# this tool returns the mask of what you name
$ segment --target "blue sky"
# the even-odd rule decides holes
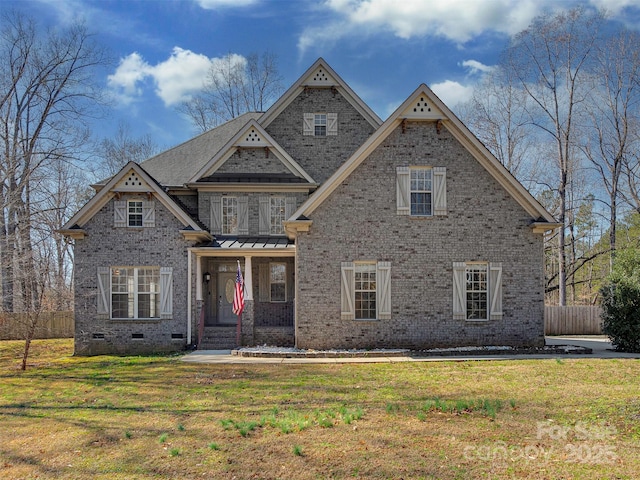
[[[243,56],[268,51],[276,55],[284,86],[288,87],[319,57],[323,57],[383,120],[421,83],[426,83],[454,110],[457,102],[467,99],[483,73],[497,61],[497,57],[512,35],[525,28],[534,16],[549,10],[564,9],[580,3],[589,7],[607,7],[614,21],[624,22],[631,28],[640,28],[640,0],[264,0],[23,0],[19,2],[0,0],[0,11],[13,6],[33,15],[45,26],[65,25],[77,18],[82,18],[98,42],[110,49],[114,64],[103,71],[99,80],[112,95],[113,105],[106,117],[94,125],[97,138],[112,136],[120,119],[126,121],[134,135],[150,134],[158,145],[168,147],[186,140],[196,132],[189,122],[176,111],[176,106],[200,88],[208,67],[219,58],[229,53]]]

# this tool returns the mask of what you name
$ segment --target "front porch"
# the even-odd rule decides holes
[[[195,271],[190,277],[195,285],[195,304],[193,310],[193,335],[192,342],[200,349],[231,349],[239,346],[272,345],[294,346],[295,342],[294,324],[295,298],[295,245],[285,239],[229,239],[217,239],[210,245],[191,249],[189,253],[194,257]],[[238,262],[242,271],[245,287],[245,307],[238,326],[238,318],[232,311]]]

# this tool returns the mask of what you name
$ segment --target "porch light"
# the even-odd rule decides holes
[[[205,272],[203,275],[203,278],[204,282],[208,284],[210,282],[211,278],[211,274],[209,272]]]

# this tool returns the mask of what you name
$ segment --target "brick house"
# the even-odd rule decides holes
[[[141,163],[130,163],[106,183],[96,186],[96,195],[60,230],[75,241],[75,353],[81,355],[181,350],[192,344],[205,348],[237,347],[237,318],[231,311],[238,262],[244,274],[246,307],[240,322],[240,345],[265,344],[306,348],[425,348],[476,345],[539,346],[543,344],[543,232],[559,227],[553,218],[484,147],[426,85],[420,85],[384,123],[322,59],[318,60],[265,113],[248,113]]]

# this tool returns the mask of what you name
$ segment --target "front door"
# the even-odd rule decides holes
[[[237,321],[237,317],[233,312],[233,304],[235,288],[236,273],[230,273],[219,273],[217,281],[218,289],[218,310],[217,308],[218,316],[217,320],[219,324],[235,324]]]

